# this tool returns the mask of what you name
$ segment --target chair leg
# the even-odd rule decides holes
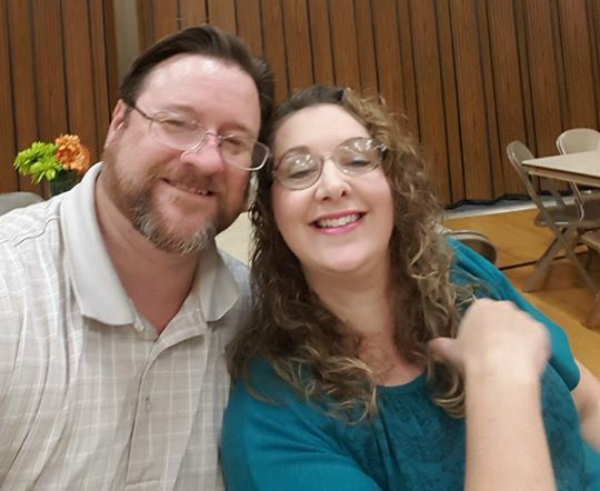
[[[554,239],[548,248],[544,252],[536,262],[534,267],[534,271],[526,281],[523,288],[524,292],[530,292],[540,288],[549,272],[549,268],[551,263],[562,246],[556,237]]]
[[[600,293],[595,295],[594,303],[591,310],[584,324],[587,328],[596,329],[600,328]]]
[[[596,251],[594,249],[588,248],[585,253],[586,257],[584,268],[588,271],[595,271],[598,269],[598,265],[600,265],[600,254]]]

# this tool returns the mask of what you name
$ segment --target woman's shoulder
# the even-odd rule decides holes
[[[272,364],[264,358],[259,358],[250,362],[246,375],[238,380],[233,385],[229,406],[230,410],[237,409],[244,411],[262,411],[268,408],[272,410],[277,407],[298,410],[308,409],[309,403],[301,394],[279,375]]]

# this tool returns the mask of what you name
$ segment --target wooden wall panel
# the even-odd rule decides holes
[[[382,95],[392,110],[407,115],[409,127],[419,139],[431,163],[433,184],[443,202],[455,203],[465,200],[494,200],[506,194],[523,194],[523,189],[505,154],[506,144],[515,139],[523,140],[538,155],[556,154],[555,140],[562,130],[575,126],[600,127],[600,0],[188,0],[149,2],[138,0],[143,45],[157,39],[155,15],[164,16],[165,30],[185,27],[206,21],[235,33],[246,39],[254,52],[265,56],[270,62],[276,77],[276,98],[285,99],[292,90],[315,82],[345,85],[374,96]],[[178,23],[172,27],[176,2]]]
[[[398,27],[400,39],[400,48],[401,52],[400,63],[402,73],[404,102],[403,103],[404,112],[408,118],[408,127],[417,138],[420,138],[419,120],[415,82],[414,56],[412,46],[412,28],[408,0],[399,0],[397,9],[398,19]]]
[[[371,0],[354,0],[357,35],[358,54],[360,77],[360,83],[363,93],[372,96],[377,95],[379,84],[376,59],[375,41],[372,16],[371,11]]]
[[[321,0],[309,0],[308,4],[312,54],[312,59],[313,71],[315,83],[328,84],[333,84],[335,79],[334,75],[332,47],[329,11],[328,3]]]
[[[456,74],[462,149],[465,181],[465,188],[467,197],[478,194],[492,196],[490,164],[490,151],[488,139],[484,88],[483,83],[483,69],[481,61],[481,47],[479,38],[477,16],[475,0],[457,0],[451,3],[451,12]]]
[[[514,22],[516,13],[514,4],[501,0],[489,0],[488,5],[488,11],[490,27],[490,40],[494,80],[493,80],[496,98],[498,135],[500,142],[510,142],[514,140],[527,141],[527,136],[525,116],[525,100],[521,86],[518,82],[520,78],[520,65],[517,27]],[[504,148],[500,145],[502,163],[500,171],[505,191],[519,191],[524,194],[525,190],[509,162]]]
[[[66,87],[68,87],[66,94],[68,124],[70,131],[79,135],[82,141],[86,143],[91,152],[95,155],[100,154],[96,139],[95,127],[88,124],[89,113],[94,101],[94,85],[91,52],[91,45],[89,33],[81,29],[66,29],[64,33],[64,42]],[[68,26],[76,24],[79,20],[89,18],[88,4],[79,0],[63,0],[62,17],[63,25]]]
[[[373,25],[375,36],[375,44],[380,93],[386,101],[390,108],[401,113],[405,110],[404,102],[405,98],[404,91],[397,17],[397,6],[395,0],[377,0],[372,7]]]
[[[36,138],[37,132],[35,82],[35,75],[33,57],[32,35],[31,30],[8,28],[1,32],[6,32],[9,36],[13,59],[20,60],[19,63],[0,64],[11,68],[12,81],[20,81],[12,84],[12,105],[14,109],[13,117],[15,132],[12,146],[7,147],[11,150],[11,160],[19,149],[26,148]],[[9,26],[18,26],[27,25],[31,15],[29,3],[18,0],[8,0],[8,16]],[[19,189],[37,192],[41,191],[39,187],[32,184],[30,179],[19,176]],[[17,189],[13,182],[0,179],[0,185],[11,183],[10,190]],[[2,162],[9,160],[3,157]],[[6,78],[0,76],[0,81]],[[10,81],[10,76],[5,79]]]
[[[275,89],[275,93],[277,100],[282,100],[288,95],[290,90],[287,71],[288,63],[286,56],[286,49],[280,0],[261,0],[262,27],[264,43],[264,55],[269,61],[274,72],[276,84]]]
[[[596,120],[600,125],[600,83],[597,82],[600,80],[600,0],[588,1],[588,11],[590,30],[590,41],[592,61],[592,74],[594,82],[594,89],[596,105]]]
[[[22,190],[45,191],[39,186],[34,186],[29,179],[18,176],[12,166],[16,153],[37,140],[52,141],[62,133],[78,134],[91,151],[94,160],[99,158],[108,124],[112,104],[117,99],[116,60],[112,0],[48,0],[37,2],[17,0],[4,0],[0,12],[0,192]]]
[[[209,23],[214,24],[232,33],[237,34],[236,0],[208,0],[207,4],[208,20]]]
[[[206,0],[179,0],[179,10],[180,28],[185,28],[206,23],[207,19],[207,13]],[[139,14],[139,8],[138,10],[138,16]]]
[[[357,30],[354,7],[352,2],[347,0],[330,0],[330,11],[334,14],[330,17],[330,21],[332,36],[332,47],[335,72],[335,80],[338,85],[350,87],[355,90],[362,91],[360,76],[359,65],[359,55],[357,41]]]
[[[246,0],[237,2],[237,22],[238,26],[237,34],[247,42],[255,55],[263,55],[263,41],[261,25],[260,10],[260,0]]]
[[[590,25],[586,5],[586,0],[562,0],[558,2],[560,14],[561,33],[564,70],[565,74],[567,106],[567,120],[564,127],[594,127],[597,121],[597,102],[595,98]]]
[[[555,141],[563,128],[560,111],[560,99],[559,84],[557,76],[558,70],[556,59],[556,49],[553,38],[547,34],[553,32],[551,4],[547,2],[541,2],[537,0],[524,0],[526,18],[528,53],[528,69],[531,77],[533,117],[535,122],[535,145],[532,141],[528,144],[537,155],[548,155],[556,153]]]
[[[413,43],[416,77],[416,86],[419,104],[418,119],[420,139],[425,150],[432,169],[432,181],[439,196],[446,202],[451,202],[450,187],[446,185],[449,181],[448,159],[446,133],[444,120],[440,115],[439,109],[444,107],[443,97],[441,68],[439,63],[440,53],[438,48],[439,44],[436,31],[432,31],[429,27],[436,24],[435,0],[416,0],[411,3],[411,20],[414,36]]]
[[[524,141],[528,143],[533,151],[534,150],[535,134],[535,127],[532,98],[532,87],[529,61],[528,46],[527,25],[525,20],[526,14],[525,0],[515,0],[514,4],[518,43],[520,76],[520,85],[523,95],[523,101],[524,115],[526,127],[527,137]]]
[[[444,98],[444,107],[437,109],[443,111],[448,144],[448,161],[450,183],[447,183],[452,198],[450,202],[455,203],[463,201],[466,197],[465,192],[465,182],[461,141],[459,111],[452,34],[450,11],[450,0],[440,0],[437,4],[437,30],[439,34],[441,72]]]
[[[315,82],[347,85],[372,96],[382,95],[392,110],[408,116],[408,125],[421,142],[431,163],[434,188],[444,203],[455,203],[465,200],[490,200],[524,191],[505,156],[506,145],[514,139],[524,140],[537,155],[556,154],[555,138],[568,127],[600,127],[600,0],[165,0],[149,2],[137,0],[141,48],[178,29],[207,22],[244,37],[254,52],[269,59],[276,77],[276,98],[281,101],[295,89]],[[15,153],[37,139],[50,140],[65,131],[79,134],[97,159],[118,91],[112,0],[46,0],[39,2],[4,0],[0,13],[0,190],[37,189],[11,169]]]
[[[154,22],[153,28],[154,38],[159,39],[179,29],[180,28],[179,17],[179,6],[177,0],[161,0],[153,3],[154,7],[156,10],[156,15],[153,16]]]
[[[92,70],[93,70],[94,104],[95,125],[97,153],[94,158],[100,158],[112,110],[117,101],[119,84],[118,76],[116,38],[114,26],[114,19],[113,4],[104,0],[90,0],[90,19],[94,19],[90,26]]]
[[[498,130],[497,111],[494,87],[493,71],[491,51],[490,34],[490,25],[489,25],[487,4],[484,2],[477,4],[476,10],[479,29],[479,35],[481,55],[483,89],[485,100],[485,119],[487,123],[487,142],[489,158],[489,164],[491,172],[492,195],[496,196],[503,195],[505,191],[504,182],[501,165],[501,151],[498,140]]]
[[[289,90],[292,92],[298,89],[312,84],[314,80],[313,75],[311,47],[308,17],[307,4],[306,0],[282,0],[282,8],[285,45],[288,62],[287,68],[289,84]]]
[[[12,83],[10,71],[10,55],[8,10],[4,8],[0,8],[0,112],[7,117],[0,118],[0,158],[2,162],[8,161],[13,157],[15,152],[14,143],[14,121],[13,104],[11,96],[12,90]],[[5,165],[0,167],[0,192],[7,192],[17,188],[17,175],[13,168]]]
[[[49,0],[42,2],[33,2],[33,16],[37,19],[44,19],[44,22],[40,22],[34,32],[34,56],[36,71],[40,76],[37,86],[37,109],[39,137],[44,140],[53,140],[58,134],[66,131],[68,123],[67,115],[65,78],[63,69],[64,65],[62,36],[63,28],[60,16],[61,9],[60,0]]]

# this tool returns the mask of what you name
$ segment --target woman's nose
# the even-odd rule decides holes
[[[350,176],[341,171],[331,159],[328,158],[324,160],[321,174],[317,183],[316,196],[318,200],[334,199],[338,199],[347,195],[350,189],[349,180]]]

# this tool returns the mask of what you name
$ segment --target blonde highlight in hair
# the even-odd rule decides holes
[[[460,373],[454,368],[434,361],[427,348],[427,341],[440,336],[456,337],[461,303],[470,301],[467,292],[451,284],[449,275],[453,256],[447,242],[439,232],[441,208],[430,190],[425,165],[417,146],[409,134],[387,110],[384,103],[362,98],[350,90],[333,87],[313,86],[296,94],[278,108],[272,122],[271,143],[283,121],[304,108],[327,104],[340,106],[360,122],[374,139],[386,146],[381,165],[392,191],[394,211],[394,225],[390,242],[392,299],[396,321],[395,340],[398,350],[409,362],[423,367],[435,392],[435,402],[452,416],[464,416],[464,385]],[[286,244],[276,225],[271,198],[272,168],[272,163],[259,172],[257,197],[249,212],[253,227],[253,247],[251,261],[252,292],[255,308],[250,328],[240,333],[228,349],[229,369],[234,380],[248,380],[249,365],[255,358],[263,358],[270,362],[278,375],[309,400],[326,405],[328,412],[355,420],[374,417],[377,413],[377,397],[375,375],[366,363],[359,358],[358,349],[359,340],[345,328],[342,322],[325,307],[306,281],[299,261]],[[260,392],[260,387],[250,387],[253,393]]]

